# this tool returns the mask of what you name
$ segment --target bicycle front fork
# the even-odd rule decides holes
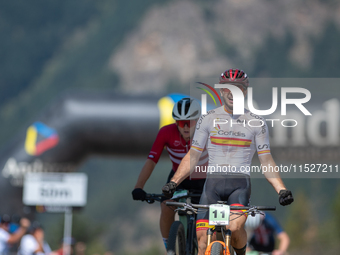
[[[231,245],[231,231],[228,229],[226,232],[226,236],[225,234],[226,240],[225,241],[226,247],[229,247],[230,249]]]
[[[208,247],[212,240],[212,236],[215,231],[216,231],[216,234],[217,240],[224,240],[223,236],[225,233],[225,243],[226,247],[230,247],[231,245],[231,232],[228,228],[226,231],[221,227],[216,227],[215,229],[209,228],[207,231],[207,245]]]

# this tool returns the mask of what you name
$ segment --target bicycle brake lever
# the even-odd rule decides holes
[[[194,213],[197,213],[197,209],[192,207],[191,205],[185,205],[185,207],[186,211],[190,211]]]
[[[249,210],[249,214],[253,217],[255,217],[256,214],[266,215],[264,213],[256,208],[252,208]]]
[[[184,207],[182,208],[178,208],[174,210],[175,212],[180,211],[185,211],[185,212],[189,211],[197,214],[197,209],[196,209],[189,205],[184,205]]]

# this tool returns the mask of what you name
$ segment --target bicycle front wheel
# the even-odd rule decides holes
[[[222,255],[222,252],[223,248],[222,244],[218,243],[213,243],[211,247],[211,251],[210,254],[213,255]]]
[[[167,250],[167,255],[185,255],[185,233],[183,224],[179,221],[175,221],[171,226],[168,239]]]
[[[211,247],[211,250],[210,254],[213,255],[230,255],[229,250],[227,247],[226,250],[223,254],[223,245],[221,243],[215,242],[217,243],[213,243]]]

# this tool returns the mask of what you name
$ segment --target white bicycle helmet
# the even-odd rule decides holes
[[[190,98],[183,98],[174,104],[172,115],[175,120],[191,120],[198,119],[201,114],[201,110],[200,112],[201,107],[198,101]]]
[[[255,230],[257,228],[261,225],[264,218],[264,215],[260,214],[255,214],[255,216],[248,215],[245,225],[245,229],[251,230]]]

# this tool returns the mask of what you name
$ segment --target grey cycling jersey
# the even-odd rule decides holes
[[[203,169],[203,167],[195,169],[195,171],[204,170],[208,173],[221,173],[226,172],[250,174],[249,168],[253,156],[256,150],[259,156],[270,154],[270,150],[268,130],[265,120],[245,109],[245,115],[234,115],[226,111],[224,105],[213,110],[209,111],[206,115],[202,115],[197,123],[195,133],[192,142],[192,149],[197,151],[202,152],[206,144],[209,156],[209,166]]]

